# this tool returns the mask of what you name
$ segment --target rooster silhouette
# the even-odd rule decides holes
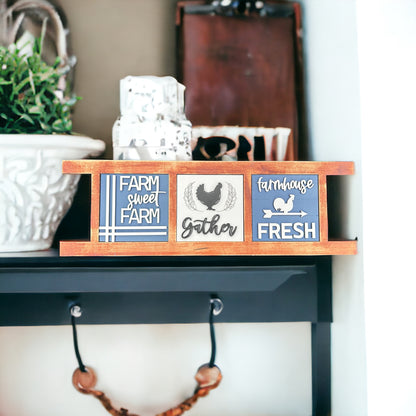
[[[282,198],[278,198],[274,199],[273,205],[275,210],[286,214],[292,210],[293,208],[293,201],[295,197],[293,194],[290,194],[289,197],[286,202]]]
[[[221,193],[222,183],[218,183],[214,189],[214,190],[209,192],[205,191],[205,186],[206,185],[202,184],[197,187],[196,194],[196,196],[199,201],[206,206],[208,210],[214,210],[213,206],[217,204],[220,200],[221,198]]]

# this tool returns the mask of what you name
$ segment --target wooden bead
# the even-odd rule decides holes
[[[88,391],[94,388],[96,384],[97,380],[95,372],[91,369],[86,367],[85,366],[86,372],[82,372],[78,367],[73,373],[72,380],[74,387],[79,391],[83,393],[88,393]]]
[[[222,377],[220,369],[216,366],[210,367],[206,364],[199,368],[195,376],[195,378],[198,384],[201,388],[208,387],[220,381]]]

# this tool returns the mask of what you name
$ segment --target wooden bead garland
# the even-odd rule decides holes
[[[207,363],[199,368],[195,376],[197,382],[197,386],[193,395],[185,400],[177,406],[155,416],[179,416],[188,410],[190,410],[200,397],[207,396],[211,390],[215,389],[221,383],[222,375],[220,370],[216,365],[210,366]],[[95,372],[90,367],[85,367],[85,372],[78,368],[74,371],[72,378],[73,385],[80,393],[92,395],[98,399],[109,413],[114,416],[140,416],[140,415],[129,413],[127,409],[122,408],[118,410],[113,407],[111,402],[104,392],[94,389],[97,379]]]

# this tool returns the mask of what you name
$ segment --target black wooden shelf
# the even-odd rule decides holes
[[[221,322],[269,322],[290,321],[331,322],[330,271],[330,257],[110,257],[59,257],[57,251],[4,255],[0,259],[0,325],[56,325],[69,323],[68,307],[73,302],[80,302],[85,312],[79,323],[104,324],[137,323],[181,323],[206,322],[208,317],[209,299],[212,295],[220,295],[225,305],[224,312],[217,318]]]
[[[331,381],[330,324],[332,317],[331,256],[307,256],[285,257],[276,256],[186,257],[60,257],[56,250],[35,253],[5,254],[0,255],[0,326],[70,325],[69,309],[72,304],[79,303],[83,310],[82,316],[76,321],[80,324],[198,323],[207,322],[209,315],[209,301],[212,296],[219,296],[224,304],[223,312],[216,318],[216,322],[311,322],[313,416],[330,415],[331,401]]]

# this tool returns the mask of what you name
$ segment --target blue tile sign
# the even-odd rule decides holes
[[[252,209],[253,241],[267,242],[272,241],[296,242],[309,241],[319,241],[319,196],[318,175],[252,175]]]
[[[100,201],[99,224],[99,242],[125,242],[168,241],[169,201],[169,175],[165,174],[100,174]]]

